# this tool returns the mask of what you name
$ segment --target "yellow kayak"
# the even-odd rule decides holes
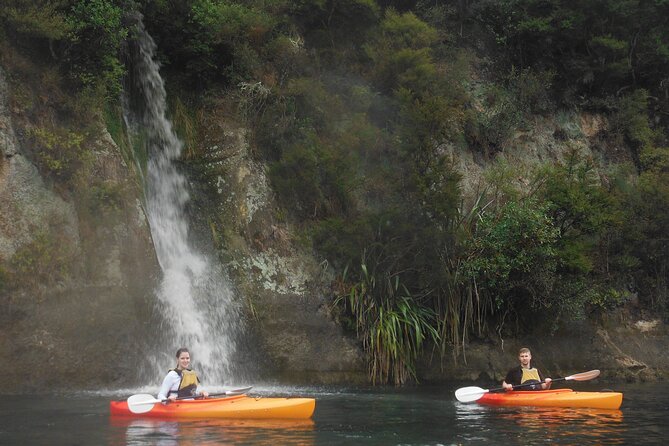
[[[619,409],[622,403],[623,394],[618,392],[586,392],[574,391],[571,389],[558,389],[554,390],[526,391],[510,391],[499,393],[486,393],[482,397],[476,401],[481,404],[504,406],[522,406],[555,407],[591,408],[600,409]]]
[[[110,406],[111,416],[152,417],[166,419],[201,418],[256,419],[307,419],[311,417],[315,409],[315,399],[309,398],[272,398],[250,397],[246,395],[238,395],[230,397],[187,400],[180,400],[166,404],[160,403],[149,405],[148,410],[140,412],[131,411],[127,401],[111,401]]]

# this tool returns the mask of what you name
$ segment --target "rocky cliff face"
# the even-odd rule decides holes
[[[575,151],[584,158],[593,160],[594,165],[598,166],[601,181],[607,181],[608,168],[614,163],[626,163],[633,166],[633,161],[629,150],[618,142],[608,140],[607,135],[609,131],[607,120],[600,115],[587,113],[564,113],[557,116],[536,116],[531,126],[523,131],[517,131],[498,153],[486,156],[472,151],[464,151],[451,147],[444,147],[443,151],[449,155],[458,171],[463,177],[461,183],[463,196],[468,200],[474,200],[485,186],[484,182],[485,172],[498,161],[505,162],[514,167],[521,175],[513,180],[522,187],[529,184],[531,170],[547,163],[564,162],[571,150]]]
[[[332,276],[326,265],[317,262],[312,252],[302,246],[290,225],[277,218],[278,209],[265,173],[265,167],[252,159],[246,129],[234,121],[225,110],[226,106],[220,105],[221,109],[212,109],[203,114],[202,157],[204,161],[197,175],[203,180],[197,199],[199,212],[203,213],[210,225],[220,258],[227,267],[239,297],[245,301],[255,345],[264,361],[262,374],[270,378],[293,382],[324,382],[365,381],[364,362],[356,341],[345,336],[330,314]]]
[[[0,356],[13,359],[0,388],[0,392],[61,387],[89,387],[119,383],[136,374],[133,361],[142,356],[140,339],[146,338],[146,323],[150,316],[149,296],[158,270],[153,254],[149,230],[139,201],[140,193],[114,142],[105,130],[100,130],[85,149],[92,158],[78,173],[80,186],[65,191],[52,181],[45,181],[28,154],[24,140],[34,122],[12,108],[12,90],[6,71],[0,68],[0,304]],[[90,194],[94,184],[114,193],[113,200],[103,194]]]
[[[40,173],[26,141],[33,122],[23,110],[12,108],[12,86],[5,71],[0,71],[0,355],[12,358],[12,367],[0,385],[0,392],[65,387],[129,386],[138,376],[135,365],[151,342],[151,330],[160,323],[153,312],[153,294],[160,271],[155,259],[150,233],[142,208],[140,186],[116,145],[102,125],[84,147],[92,156],[80,171],[80,185],[66,190]],[[282,217],[265,174],[265,167],[251,157],[246,129],[232,118],[231,105],[220,103],[203,113],[198,151],[201,162],[190,166],[194,200],[190,211],[197,227],[213,245],[230,276],[237,298],[244,301],[250,329],[246,350],[256,352],[263,378],[296,382],[359,382],[365,379],[365,363],[356,340],[346,336],[330,315],[332,271],[299,242],[295,229]],[[611,379],[656,379],[669,370],[661,350],[667,341],[666,329],[660,322],[639,321],[596,328],[583,325],[552,337],[469,345],[458,361],[424,363],[420,373],[425,380],[465,379],[500,380],[507,368],[515,363],[516,348],[527,344],[535,350],[539,365],[555,376],[600,367]],[[561,158],[569,147],[579,147],[603,165],[609,160],[627,156],[625,150],[600,141],[607,122],[595,116],[581,115],[558,120],[538,118],[531,131],[515,134],[513,143],[498,155],[515,165],[530,165]],[[446,147],[464,178],[464,193],[475,197],[488,162],[477,155]]]
[[[509,339],[504,342],[473,342],[468,345],[463,356],[457,361],[447,361],[442,364],[423,364],[422,377],[425,381],[436,382],[447,380],[478,381],[488,386],[493,382],[501,383],[508,369],[517,365],[517,353],[520,347],[531,347],[533,354],[533,363],[549,376],[558,377],[594,369],[601,369],[600,382],[636,382],[664,380],[668,378],[669,360],[664,352],[669,341],[669,332],[666,325],[658,320],[635,320],[628,315],[617,314],[612,316],[599,327],[586,322],[574,323],[552,336],[537,336],[521,339]]]
[[[3,153],[0,162],[0,257],[1,303],[0,354],[13,358],[15,365],[0,392],[51,388],[117,386],[127,387],[138,379],[137,366],[152,345],[150,332],[161,323],[154,310],[154,292],[160,272],[153,249],[149,227],[143,211],[139,181],[104,126],[86,144],[89,161],[79,168],[77,185],[65,187],[44,176],[33,159],[40,149],[27,136],[37,124],[21,107],[12,108],[12,85],[6,71],[0,71],[0,138]],[[256,368],[262,378],[292,382],[364,381],[364,364],[355,341],[346,337],[329,315],[328,272],[294,240],[289,227],[275,221],[272,194],[262,167],[251,160],[244,128],[224,120],[202,123],[211,130],[205,138],[206,161],[199,173],[209,182],[194,185],[193,219],[201,222],[200,228],[212,235],[222,261],[230,274],[238,298],[246,303],[250,332],[245,345],[250,368]],[[14,382],[23,382],[21,389],[15,389]],[[76,379],[67,378],[77,369]]]
[[[607,315],[595,325],[592,321],[576,321],[552,335],[539,333],[532,337],[521,339],[492,339],[485,342],[471,342],[463,350],[463,354],[456,359],[428,362],[426,357],[422,369],[422,378],[429,381],[452,380],[478,380],[486,383],[501,382],[509,368],[517,364],[516,355],[520,347],[531,347],[536,366],[554,376],[564,376],[591,369],[601,369],[603,380],[651,381],[668,377],[669,362],[663,352],[669,340],[666,324],[659,320],[645,318],[632,300],[627,307],[615,313]],[[459,151],[448,147],[444,149],[451,157],[459,172],[463,174],[462,186],[465,199],[473,201],[485,186],[485,173],[495,162],[501,160],[516,168],[520,175],[510,180],[520,185],[529,185],[529,175],[523,175],[546,162],[563,162],[570,150],[576,150],[581,156],[592,160],[603,183],[608,182],[609,168],[612,163],[626,163],[632,166],[633,162],[629,149],[620,143],[609,139],[608,122],[603,116],[586,113],[545,117],[536,117],[532,126],[526,131],[517,133],[494,158],[485,160],[475,153]]]

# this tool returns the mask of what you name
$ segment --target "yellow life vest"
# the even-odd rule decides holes
[[[185,370],[171,369],[174,371],[181,377],[181,380],[178,388],[177,395],[179,397],[187,397],[194,396],[199,383],[199,380],[196,373],[192,370],[187,369]]]
[[[538,383],[541,383],[541,379],[540,379],[538,371],[536,368],[532,368],[528,369],[523,368],[522,371],[521,384],[523,384],[529,381],[534,381]]]

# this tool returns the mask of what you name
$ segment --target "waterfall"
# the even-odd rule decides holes
[[[132,80],[125,90],[124,109],[130,133],[146,145],[145,207],[156,252],[162,271],[161,283],[156,292],[156,306],[163,324],[157,331],[155,346],[164,350],[155,354],[146,378],[154,380],[161,376],[177,362],[173,355],[178,347],[189,347],[195,367],[209,385],[229,383],[233,374],[232,358],[235,353],[236,337],[240,330],[238,309],[235,304],[230,287],[223,271],[203,253],[194,248],[186,211],[189,198],[187,178],[179,171],[178,164],[184,145],[175,132],[167,114],[165,86],[159,72],[160,66],[155,57],[156,45],[143,26],[141,14],[132,18],[136,23],[135,40],[129,43],[129,71],[128,78]]]

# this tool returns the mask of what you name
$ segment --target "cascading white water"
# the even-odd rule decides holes
[[[143,135],[148,155],[145,183],[145,194],[146,209],[156,252],[163,274],[160,286],[156,291],[161,318],[165,323],[157,333],[162,338],[156,343],[167,350],[155,356],[152,374],[160,377],[175,362],[174,351],[181,346],[188,346],[197,368],[205,376],[208,383],[222,384],[231,380],[231,358],[234,354],[236,336],[240,328],[238,313],[231,292],[223,273],[202,252],[197,252],[189,238],[189,224],[184,211],[189,200],[188,186],[185,176],[178,170],[176,162],[181,156],[183,143],[177,136],[167,115],[165,86],[159,72],[159,65],[155,60],[156,45],[145,29],[139,14],[136,18],[136,47],[131,59],[134,94],[140,97],[126,98],[125,104],[133,103],[140,113],[134,113],[126,105],[126,119],[132,132]]]

